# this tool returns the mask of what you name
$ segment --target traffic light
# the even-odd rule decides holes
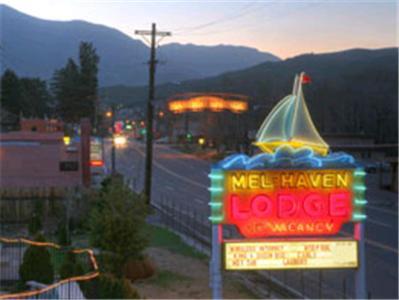
[[[192,139],[193,137],[191,133],[187,133],[186,135],[186,139],[188,142],[192,142]]]
[[[202,146],[204,145],[206,140],[205,139],[204,137],[200,137],[198,140],[198,144]]]
[[[140,133],[142,136],[146,135],[146,130],[147,129],[143,128],[141,130],[140,128]]]

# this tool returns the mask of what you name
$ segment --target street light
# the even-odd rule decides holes
[[[112,111],[107,111],[106,113],[106,117],[111,118],[113,114],[112,115]]]
[[[205,144],[205,138],[201,137],[198,139],[198,144],[202,146]]]
[[[69,146],[71,142],[71,138],[68,136],[64,136],[63,139],[64,145],[68,146],[68,144]]]

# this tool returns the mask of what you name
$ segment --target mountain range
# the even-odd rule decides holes
[[[156,91],[156,97],[161,103],[176,94],[186,92],[213,92],[236,93],[249,96],[250,100],[251,113],[247,115],[249,128],[257,129],[263,119],[275,104],[292,90],[294,75],[304,71],[311,77],[312,83],[304,87],[305,96],[312,116],[317,126],[322,132],[360,134],[374,137],[378,141],[397,141],[398,99],[398,48],[385,48],[376,50],[360,49],[354,49],[331,53],[315,54],[305,54],[281,61],[273,62],[265,62],[249,68],[199,80],[191,80],[176,84],[170,83],[157,86]],[[100,94],[103,101],[122,102],[126,105],[144,105],[147,98],[148,89],[146,86],[140,87],[116,86],[102,89]]]
[[[148,67],[146,63],[149,58],[149,47],[139,39],[134,39],[118,30],[106,26],[80,21],[54,21],[39,19],[20,12],[6,5],[0,5],[1,43],[1,54],[4,66],[12,69],[20,76],[38,77],[48,80],[56,69],[63,67],[69,57],[77,58],[79,42],[84,41],[92,42],[100,55],[99,76],[100,87],[119,84],[128,85],[144,85],[148,79]],[[158,50],[157,83],[172,82],[179,82],[184,80],[202,78],[216,75],[229,71],[241,69],[268,61],[279,61],[278,57],[272,54],[259,51],[253,48],[226,45],[210,46],[201,46],[190,44],[183,44],[172,43],[159,47]]]

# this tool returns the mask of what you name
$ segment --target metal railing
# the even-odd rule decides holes
[[[354,271],[348,270],[282,270],[279,271],[234,272],[236,276],[240,277],[244,283],[251,287],[262,297],[270,297],[275,293],[280,297],[284,296],[288,298],[335,299],[354,298],[353,283]],[[188,205],[182,205],[164,195],[152,203],[155,208],[159,216],[158,220],[160,224],[170,229],[179,235],[194,247],[202,252],[209,254],[211,246],[211,225],[208,219],[208,214],[194,209]],[[223,235],[226,239],[233,238],[241,237],[233,226],[225,226]]]

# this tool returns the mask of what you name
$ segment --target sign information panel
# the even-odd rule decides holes
[[[226,270],[272,270],[295,269],[312,269],[335,268],[356,268],[358,265],[357,241],[349,240],[334,240],[312,241],[296,241],[292,241],[238,242],[229,241],[224,243],[224,265]]]

